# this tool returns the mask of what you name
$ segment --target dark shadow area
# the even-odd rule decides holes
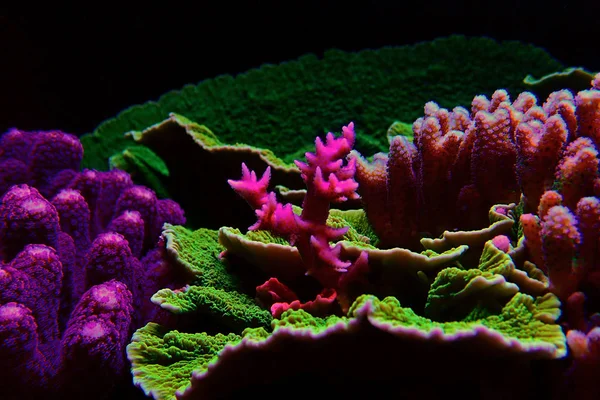
[[[47,11],[0,13],[0,53],[3,59],[0,77],[0,132],[12,127],[23,129],[60,129],[79,135],[90,132],[101,122],[129,106],[158,98],[162,93],[223,74],[237,74],[266,63],[279,63],[309,53],[320,55],[327,49],[334,48],[351,51],[393,45],[409,44],[455,33],[529,42],[544,48],[566,65],[600,70],[600,54],[597,50],[598,24],[591,19],[600,12],[600,1],[573,2],[505,1],[500,5],[494,2],[407,2],[372,0],[359,2],[324,1],[258,2],[204,2],[188,10],[185,5],[146,4],[143,8],[90,8],[74,9],[57,6]]]

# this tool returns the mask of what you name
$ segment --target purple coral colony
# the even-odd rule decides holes
[[[124,350],[136,328],[157,316],[149,300],[151,295],[169,283],[169,271],[161,268],[160,260],[156,256],[158,238],[164,222],[185,224],[183,210],[172,200],[158,200],[153,192],[145,187],[134,185],[129,175],[121,171],[100,172],[89,170],[79,171],[84,150],[76,136],[56,131],[42,132],[25,132],[14,129],[2,135],[0,146],[0,216],[0,318],[2,395],[11,398],[44,398],[69,396],[75,398],[93,397],[89,387],[107,391],[118,382],[127,366]]]
[[[458,106],[449,112],[432,102],[425,105],[425,115],[413,123],[414,140],[399,135],[390,139],[389,154],[377,154],[369,161],[354,149],[354,123],[343,126],[341,138],[329,133],[323,142],[317,137],[315,153],[306,153],[306,162],[295,162],[307,187],[301,209],[279,202],[275,193],[267,191],[270,181],[269,168],[260,177],[242,164],[242,178],[228,183],[255,211],[258,220],[248,231],[265,231],[289,243],[289,262],[264,267],[269,280],[255,287],[256,304],[270,311],[274,327],[291,312],[305,312],[314,316],[369,315],[377,329],[404,334],[411,328],[395,329],[388,323],[378,323],[372,300],[364,301],[366,295],[395,295],[403,306],[424,307],[429,318],[443,322],[449,312],[460,314],[459,297],[479,291],[490,298],[510,297],[516,316],[518,306],[529,307],[539,327],[511,341],[488,325],[478,325],[466,333],[447,334],[436,328],[420,340],[462,340],[469,335],[487,337],[486,346],[532,354],[532,359],[556,359],[561,363],[544,378],[570,388],[565,398],[600,398],[600,352],[600,182],[598,149],[600,145],[600,73],[588,89],[575,94],[565,90],[552,93],[542,104],[527,91],[511,101],[505,91],[497,90],[490,98],[475,96],[469,110]],[[158,199],[152,190],[135,184],[125,171],[79,170],[84,150],[76,136],[57,131],[27,132],[14,129],[3,134],[0,141],[0,398],[101,398],[115,395],[115,389],[132,383],[127,348],[135,331],[149,323],[169,320],[169,312],[150,301],[154,294],[166,287],[182,294],[189,287],[170,265],[163,226],[185,225],[184,212],[174,200]],[[351,200],[361,205],[378,242],[376,248],[364,237],[364,247],[342,240],[352,229],[344,224],[331,225],[332,204]],[[236,257],[264,264],[265,260],[286,260],[280,245],[262,246],[255,256],[248,240],[223,228],[219,235],[223,263]],[[187,398],[203,392],[200,386],[241,348],[250,346],[251,338],[246,337],[216,354],[208,371],[188,373],[189,386],[175,388],[171,396]],[[501,272],[478,269],[479,276],[448,295],[447,287],[465,279],[469,257],[484,265],[491,256],[504,260]],[[427,305],[409,300],[422,290],[390,271],[395,268],[412,269],[421,281],[430,281]],[[311,276],[321,290],[311,299],[301,299],[288,284],[295,275]],[[137,373],[134,383],[156,398],[169,398],[159,391],[147,390]],[[395,306],[382,301],[378,312],[385,313]],[[525,335],[556,337],[526,341]],[[448,279],[446,286],[430,282],[434,280]]]

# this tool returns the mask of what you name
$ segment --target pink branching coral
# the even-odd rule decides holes
[[[460,106],[449,112],[433,102],[426,103],[424,116],[413,123],[414,143],[401,136],[394,137],[391,141],[389,155],[377,154],[371,163],[367,161],[355,150],[350,157],[357,160],[357,171],[356,178],[360,185],[359,190],[368,217],[380,239],[379,247],[402,247],[414,249],[419,248],[419,240],[422,233],[435,237],[447,229],[467,229],[484,226],[487,219],[487,212],[492,205],[518,200],[518,188],[516,184],[514,167],[516,156],[516,149],[513,142],[518,115],[531,105],[529,98],[521,97],[511,104],[505,91],[499,90],[493,94],[491,101],[480,95],[474,99],[471,113]]]
[[[78,172],[83,150],[76,137],[60,132],[26,132],[13,130],[0,137],[0,368],[3,372],[3,396],[14,398],[45,396],[68,396],[89,398],[91,385],[102,385],[102,395],[110,395],[110,389],[127,370],[124,350],[132,331],[154,317],[155,308],[151,306],[150,297],[173,278],[163,271],[163,276],[147,275],[145,271],[155,271],[156,253],[162,250],[156,246],[164,222],[185,224],[183,212],[175,202],[157,199],[153,191],[133,184],[129,175],[121,171],[100,172],[89,170]]]
[[[329,242],[338,240],[348,231],[348,227],[340,228],[332,228],[326,224],[331,203],[336,203],[358,198],[356,191],[358,184],[354,179],[355,167],[355,159],[345,163],[345,159],[351,150],[355,140],[354,125],[350,123],[342,129],[342,137],[336,139],[332,132],[328,133],[325,143],[319,138],[316,139],[316,153],[306,152],[307,163],[296,161],[296,165],[300,168],[307,190],[302,207],[302,214],[296,215],[292,209],[292,205],[278,203],[274,192],[267,193],[270,171],[268,167],[262,177],[258,180],[255,172],[242,165],[242,180],[228,180],[231,187],[255,209],[258,220],[249,230],[269,230],[274,234],[288,240],[290,244],[297,247],[309,276],[315,277],[323,287],[333,289],[338,288],[341,276],[349,270],[359,268],[361,263],[366,263],[366,254],[355,262],[340,259],[340,245],[330,246]],[[333,294],[328,292],[324,298],[330,298]]]
[[[380,247],[393,247],[418,248],[420,235],[424,234],[435,237],[447,230],[467,230],[486,226],[488,209],[495,204],[518,202],[522,193],[526,212],[536,210],[541,196],[555,181],[555,168],[566,144],[579,137],[588,137],[595,142],[597,137],[598,101],[597,90],[583,91],[575,97],[567,90],[552,93],[543,105],[538,105],[535,97],[529,93],[521,93],[512,103],[504,90],[497,90],[490,99],[480,95],[474,98],[470,111],[459,106],[449,111],[432,102],[425,104],[425,115],[413,123],[414,143],[401,136],[392,138],[389,154],[379,154],[369,163],[355,150],[350,157],[357,160],[356,179],[360,185],[358,190],[370,221],[381,240]],[[575,186],[579,184],[573,177],[564,178],[564,184]]]
[[[549,276],[550,289],[562,299],[565,305],[563,322],[567,332],[568,343],[575,361],[571,370],[572,386],[577,388],[577,395],[586,398],[600,395],[598,388],[590,388],[588,377],[600,371],[600,353],[598,343],[600,300],[600,181],[598,149],[600,144],[600,73],[592,82],[592,89],[579,92],[575,97],[565,90],[550,95],[543,108],[528,122],[521,124],[523,133],[534,126],[544,126],[546,135],[553,135],[566,145],[559,146],[557,142],[547,141],[545,149],[559,148],[558,158],[554,155],[545,158],[549,165],[544,179],[539,179],[533,171],[529,171],[532,184],[535,189],[529,198],[530,212],[521,216],[525,245],[531,260]],[[552,173],[552,180],[547,177],[548,171]],[[536,203],[533,194],[539,195]]]
[[[598,241],[600,237],[600,200],[598,200],[598,185],[600,181],[598,153],[592,141],[586,137],[579,137],[567,146],[557,166],[556,173],[557,190],[548,190],[540,197],[537,215],[529,213],[521,216],[526,246],[532,258],[540,268],[549,275],[552,290],[564,300],[584,286],[591,284],[595,286],[595,290],[600,289],[597,285],[600,281],[600,270],[597,264],[598,252]]]

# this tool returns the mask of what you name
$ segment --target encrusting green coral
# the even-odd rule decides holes
[[[252,298],[239,292],[229,292],[211,287],[199,286],[188,286],[179,290],[162,289],[152,296],[152,302],[175,314],[192,313],[205,314],[219,321],[231,329],[240,332],[246,327],[268,326],[272,319],[271,312],[258,306]]]
[[[560,358],[566,354],[565,336],[556,321],[560,314],[560,303],[554,294],[548,293],[535,297],[521,292],[516,284],[508,282],[515,269],[510,256],[495,245],[499,238],[486,242],[478,267],[467,269],[451,266],[440,271],[430,287],[427,313],[444,315],[444,319],[435,321],[401,304],[397,298],[389,296],[381,300],[375,295],[361,295],[354,302],[346,315],[314,316],[303,310],[287,310],[277,319],[271,319],[268,311],[261,308],[244,295],[230,298],[227,292],[206,287],[191,286],[175,291],[166,289],[158,292],[152,300],[173,313],[207,312],[222,320],[224,326],[242,335],[171,332],[153,323],[137,331],[127,350],[136,384],[147,394],[159,399],[186,398],[209,398],[233,396],[236,390],[261,382],[265,384],[276,383],[288,375],[312,373],[311,361],[318,364],[322,360],[334,360],[352,355],[359,358],[337,364],[338,374],[355,374],[360,365],[384,365],[388,351],[404,351],[404,363],[435,363],[448,357],[462,357],[506,363],[543,358]],[[494,279],[501,279],[506,289],[501,296],[491,296],[492,302],[476,301],[478,292],[490,288]],[[416,347],[421,348],[426,342],[429,349],[418,361],[407,354]],[[189,263],[207,264],[203,257],[211,258],[210,252],[196,252],[197,256],[189,258]],[[170,228],[188,239],[178,243],[191,245],[193,236],[188,230]],[[382,371],[378,372],[404,381],[406,371]],[[440,308],[439,304],[442,300],[453,306],[461,305],[461,313]],[[373,354],[372,347],[386,346]],[[227,378],[233,375],[240,376],[233,382]],[[440,349],[431,352],[431,345]],[[231,382],[224,388],[225,381]]]
[[[325,360],[338,360],[342,351],[351,354],[356,350],[363,356],[361,349],[377,348],[377,343],[368,341],[373,329],[387,334],[385,342],[391,352],[427,341],[447,352],[449,344],[457,345],[454,356],[458,357],[463,346],[469,346],[487,353],[479,355],[483,361],[486,356],[496,358],[499,354],[517,359],[550,358],[561,358],[566,352],[564,335],[559,325],[553,324],[559,313],[559,303],[552,294],[535,299],[519,292],[504,306],[499,314],[453,322],[434,322],[418,315],[409,308],[404,308],[393,296],[380,300],[370,295],[363,295],[357,299],[346,316],[315,317],[302,310],[288,310],[277,320],[273,320],[271,334],[263,328],[246,329],[242,336],[229,335],[225,341],[223,335],[209,336],[203,333],[185,334],[174,331],[167,334],[156,324],[151,324],[137,331],[127,350],[133,364],[134,380],[148,394],[153,394],[156,399],[173,399],[177,390],[182,398],[205,398],[226,397],[234,390],[252,382],[276,382],[277,378],[291,372],[292,364],[307,365],[312,360],[316,369]],[[350,370],[361,367],[359,361],[355,360],[348,365],[336,363],[336,369]],[[435,352],[421,354],[425,362],[436,359]],[[173,355],[158,361],[156,356],[167,350]],[[230,381],[226,388],[222,386],[227,376],[240,376]],[[208,388],[214,388],[221,385],[217,393],[211,393]],[[361,363],[380,369],[377,363]],[[381,354],[373,353],[371,359],[381,358]],[[202,344],[192,349],[188,349],[189,344]],[[161,373],[168,373],[170,380],[165,380]],[[353,347],[344,349],[334,342]],[[351,343],[339,336],[354,338]],[[273,359],[270,364],[265,363],[265,357]],[[176,379],[172,377],[174,369],[178,371]],[[403,374],[387,371],[392,376]],[[189,376],[186,383],[183,374]],[[188,379],[193,375],[191,385]],[[174,350],[180,345],[181,351]],[[404,363],[412,362],[405,358]],[[255,362],[255,368],[249,368]]]
[[[133,365],[132,371],[134,383],[143,382],[140,386],[144,390],[145,394],[156,399],[173,399],[175,392],[188,386],[192,371],[198,368],[206,368],[207,364],[222,350],[227,343],[234,343],[241,340],[241,336],[231,333],[226,335],[220,334],[210,336],[206,333],[185,333],[166,329],[155,323],[148,323],[146,326],[136,331],[127,350],[129,359]]]
[[[571,67],[561,71],[548,74],[537,79],[529,73],[523,81],[527,90],[534,92],[540,98],[546,98],[550,93],[564,89],[568,89],[575,94],[580,91],[588,89],[590,81],[594,79],[595,74],[584,69],[584,68]]]
[[[109,158],[109,163],[110,169],[119,169],[131,172],[132,178],[139,182],[147,182],[148,186],[154,190],[159,198],[168,198],[169,194],[162,180],[170,176],[170,172],[164,161],[154,152],[148,147],[140,145],[131,145],[121,152]]]
[[[227,271],[227,267],[218,255],[225,249],[218,241],[218,231],[202,228],[192,231],[182,226],[164,224],[162,236],[166,239],[165,247],[170,256],[193,277],[191,281],[195,284],[228,291],[237,290],[239,286],[239,279]]]
[[[507,299],[513,297],[519,290],[519,286],[508,281],[515,268],[514,264],[510,256],[496,247],[492,241],[487,241],[477,268],[465,269],[457,267],[450,267],[443,270],[436,276],[430,288],[425,307],[425,312],[428,317],[438,321],[452,319],[463,317],[456,309],[458,307],[468,314],[477,306],[485,310],[489,313],[497,311]]]
[[[242,291],[238,276],[228,271],[228,267],[219,256],[224,249],[218,242],[218,231],[202,228],[192,231],[184,227],[165,224],[162,235],[165,240],[165,247],[170,257],[188,273],[190,284],[180,289],[161,289],[151,297],[152,302],[174,314],[180,315],[193,313],[197,314],[197,318],[204,316],[209,318],[211,322],[224,325],[230,329],[241,332],[245,327],[268,326],[272,318],[270,312],[259,307],[254,300]]]
[[[356,147],[363,154],[373,154],[388,147],[386,132],[395,121],[411,122],[420,116],[423,104],[433,99],[442,106],[452,107],[456,104],[469,104],[474,94],[490,94],[498,87],[505,87],[511,95],[524,89],[523,77],[527,74],[542,76],[564,67],[542,49],[515,41],[497,42],[492,39],[455,35],[413,45],[352,52],[329,50],[320,58],[314,55],[304,55],[297,60],[276,65],[265,65],[235,77],[222,76],[164,94],[159,100],[131,107],[99,125],[94,132],[83,136],[81,140],[86,149],[83,162],[85,168],[109,169],[109,157],[113,166],[124,167],[160,194],[165,194],[162,180],[167,176],[161,163],[151,154],[140,149],[125,133],[143,130],[166,119],[170,113],[177,113],[206,126],[224,143],[246,143],[259,148],[269,148],[287,164],[310,149],[315,132],[327,133],[353,118],[359,128]]]

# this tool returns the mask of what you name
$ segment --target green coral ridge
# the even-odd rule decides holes
[[[152,302],[175,314],[191,313],[193,312],[207,315],[220,322],[233,330],[241,332],[244,328],[249,327],[269,326],[272,319],[271,313],[257,305],[252,298],[244,294],[236,292],[230,292],[205,286],[189,286],[181,290],[162,289],[152,296]]]
[[[278,236],[274,236],[270,231],[266,230],[261,230],[249,231],[244,235],[239,229],[233,229],[232,231],[239,235],[243,236],[252,241],[265,244],[278,244],[284,246],[290,246],[290,243],[284,238]]]
[[[241,163],[245,163],[253,170],[261,171],[270,166],[273,181],[292,187],[301,187],[302,181],[298,168],[294,165],[285,163],[274,155],[272,151],[241,144],[224,144],[205,126],[193,122],[183,116],[171,113],[169,118],[142,131],[133,131],[127,134],[135,140],[130,147],[111,157],[111,166],[124,169],[131,173],[137,183],[151,187],[159,194],[177,201],[186,211],[187,225],[191,227],[208,227],[217,228],[224,224],[228,224],[239,219],[240,210],[225,214],[211,212],[217,208],[239,210],[243,201],[231,190],[226,180],[239,172]],[[189,182],[201,182],[212,191],[210,196],[204,196],[201,207],[196,197],[190,195]],[[140,148],[146,148],[148,157],[143,157]]]
[[[130,137],[136,142],[144,144],[155,142],[156,147],[159,148],[161,132],[179,128],[191,139],[188,144],[194,144],[208,152],[221,152],[226,151],[256,153],[266,164],[276,168],[289,169],[297,169],[293,163],[287,163],[278,158],[270,149],[264,149],[241,143],[228,144],[221,141],[207,126],[199,124],[183,116],[176,113],[169,113],[167,119],[140,131],[131,131],[126,133],[125,137]],[[146,146],[134,145],[126,148],[122,153],[131,152],[134,148],[136,155],[147,156],[146,162],[161,175],[168,176],[168,171],[163,161],[152,151],[145,155],[140,153],[138,148]],[[163,141],[168,141],[172,138],[168,138]],[[177,141],[181,142],[181,138]]]
[[[443,107],[452,107],[456,104],[469,104],[475,94],[490,94],[498,87],[506,88],[511,94],[524,90],[523,77],[527,74],[542,76],[564,67],[541,48],[515,41],[497,42],[488,38],[472,38],[456,35],[413,45],[352,52],[328,50],[321,59],[314,55],[305,55],[297,60],[276,65],[265,65],[235,77],[221,76],[165,94],[159,100],[131,107],[99,125],[94,132],[83,136],[81,140],[86,150],[83,163],[85,167],[105,170],[108,166],[107,159],[131,146],[131,140],[123,136],[126,132],[142,130],[165,119],[171,113],[177,113],[208,126],[225,143],[244,142],[258,147],[271,149],[286,162],[290,162],[311,148],[315,132],[335,131],[349,120],[355,121],[358,131],[356,148],[364,155],[387,149],[386,129],[396,121],[412,121],[422,114],[422,105],[433,99]]]
[[[532,348],[543,348],[548,358],[560,358],[566,354],[565,338],[560,326],[553,323],[559,314],[560,303],[554,295],[550,294],[536,298],[517,292],[512,298],[502,309],[500,314],[492,315],[479,319],[469,319],[462,321],[436,322],[424,317],[419,316],[411,309],[401,307],[400,303],[393,297],[388,297],[380,301],[368,295],[361,296],[355,303],[348,314],[356,313],[368,300],[373,303],[373,311],[370,315],[370,320],[381,327],[385,326],[392,329],[405,327],[416,328],[426,336],[434,331],[442,332],[442,336],[457,335],[463,333],[470,335],[475,333],[475,328],[482,327],[487,328],[478,332],[479,334],[494,333],[502,335],[502,340],[497,341],[498,346],[507,346],[510,341],[518,340],[518,346],[526,351]]]
[[[412,127],[412,123],[408,123],[400,121],[395,121],[388,129],[386,134],[390,145],[393,137],[398,136],[403,136],[412,141],[414,138],[414,133]]]
[[[326,318],[315,317],[302,310],[289,310],[283,313],[280,319],[272,320],[272,333],[261,327],[245,329],[243,339],[234,335],[229,336],[228,356],[249,347],[264,348],[267,352],[271,342],[281,337],[292,337],[299,341],[306,341],[309,334],[317,342],[329,335],[341,332],[352,335],[367,325],[386,331],[399,338],[418,340],[466,341],[489,340],[494,350],[509,351],[520,354],[531,353],[530,357],[557,358],[564,356],[566,352],[565,338],[560,326],[554,323],[559,314],[560,302],[551,294],[536,298],[517,292],[502,309],[500,314],[449,322],[435,322],[416,314],[412,309],[402,307],[397,299],[389,296],[381,300],[372,295],[363,295],[358,298],[344,317],[331,316]],[[135,333],[133,342],[128,347],[128,355],[133,364],[134,380],[147,394],[153,393],[157,399],[173,399],[176,390],[183,390],[186,384],[182,375],[187,374],[187,386],[193,370],[196,377],[209,378],[206,374],[210,365],[218,369],[219,356],[226,347],[222,333],[215,336],[183,334],[175,331],[169,336],[156,325],[151,323]],[[176,379],[171,379],[170,387],[165,385],[168,381],[159,374],[175,369],[180,371]],[[191,352],[188,347],[197,341],[203,344]],[[162,356],[168,350],[170,357]],[[182,346],[180,351],[172,347]],[[176,341],[172,336],[180,336]]]
[[[164,225],[163,236],[166,240],[166,249],[174,258],[179,264],[183,266],[188,273],[193,276],[193,283],[197,285],[205,286],[228,291],[236,291],[239,287],[239,281],[236,276],[231,274],[227,271],[227,267],[218,255],[225,249],[218,241],[218,231],[202,228],[193,231],[181,226],[172,225],[168,223]]]
[[[568,89],[574,93],[589,89],[590,83],[596,74],[579,67],[571,67],[558,72],[554,72],[537,79],[530,74],[526,76],[523,82],[527,90],[534,92],[540,98],[546,98],[552,92],[564,89]]]
[[[490,240],[485,245],[477,268],[465,269],[454,267],[446,268],[438,273],[429,290],[425,311],[430,318],[438,320],[457,304],[467,313],[474,309],[473,302],[479,307],[487,309],[502,304],[499,299],[505,300],[513,296],[519,291],[519,287],[513,283],[509,283],[506,279],[510,277],[515,268],[511,257],[494,246]]]
[[[132,364],[132,371],[134,384],[139,385],[147,396],[151,396],[155,399],[174,399],[176,390],[189,386],[192,370],[206,368],[209,362],[229,343],[235,343],[241,340],[241,336],[231,333],[227,335],[219,334],[211,336],[205,333],[187,333],[168,330],[155,323],[149,323],[145,326],[137,330],[132,337],[132,341],[127,347],[127,355]]]
[[[378,239],[369,222],[366,214],[363,209],[351,210],[345,210],[331,209],[328,217],[327,224],[330,226],[338,228],[346,226],[349,227],[348,232],[343,236],[342,240],[347,240],[353,242],[364,242],[376,246]]]

